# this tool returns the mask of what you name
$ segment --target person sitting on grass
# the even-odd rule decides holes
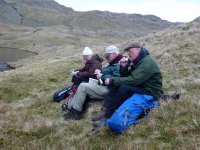
[[[95,81],[87,83],[81,83],[78,88],[76,93],[72,99],[70,100],[71,102],[72,107],[68,113],[64,114],[64,120],[70,120],[72,119],[77,120],[82,118],[83,110],[83,106],[86,101],[86,97],[89,96],[89,98],[104,99],[107,94],[112,87],[107,87],[104,82],[106,78],[120,76],[119,69],[119,61],[121,60],[122,56],[123,55],[119,54],[119,50],[116,46],[112,45],[111,45],[107,47],[105,51],[105,57],[107,60],[109,64],[108,66],[101,69],[102,70],[96,69],[94,76],[95,74],[98,79],[99,79],[101,85],[100,85],[96,82]]]
[[[129,58],[131,59],[129,59],[125,57],[120,61],[120,70],[121,76],[119,77],[110,77],[105,80],[105,84],[109,86],[113,86],[116,87],[111,89],[106,97],[105,102],[107,104],[105,108],[101,114],[105,114],[94,121],[96,121],[107,118],[110,118],[115,111],[116,110],[117,110],[119,106],[134,94],[136,93],[139,94],[144,94],[153,96],[156,100],[157,100],[162,97],[163,93],[162,86],[162,77],[160,69],[155,60],[152,58],[147,49],[143,48],[140,43],[136,42],[133,41],[128,44],[124,51],[128,52]]]
[[[88,47],[85,47],[85,48],[82,53],[83,57],[84,67],[80,69],[74,70],[71,72],[72,78],[71,82],[72,82],[71,86],[69,86],[56,92],[53,97],[53,101],[55,102],[59,102],[63,100],[68,96],[69,96],[69,92],[72,90],[73,91],[72,94],[73,94],[76,92],[77,88],[80,84],[80,83],[84,82],[88,82],[89,80],[89,78],[96,78],[96,75],[95,77],[94,73],[96,69],[100,69],[102,68],[102,64],[103,60],[98,54],[93,54],[92,50]]]

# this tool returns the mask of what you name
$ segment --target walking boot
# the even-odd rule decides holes
[[[181,94],[180,92],[177,92],[171,95],[171,96],[173,100],[176,100],[180,98]]]
[[[64,115],[64,119],[65,121],[70,120],[78,120],[82,119],[82,112],[77,110],[73,108],[70,110],[70,111],[65,114]]]
[[[101,131],[101,128],[102,130],[104,126],[105,128],[105,122],[106,120],[107,119],[103,118],[101,120],[93,122],[93,124],[92,133],[96,133],[100,131]]]
[[[164,94],[162,97],[163,100],[168,100],[173,99],[171,100],[176,100],[180,98],[181,94],[180,92],[176,92],[173,94]]]
[[[92,121],[98,121],[104,118],[105,116],[106,111],[105,108],[101,108],[101,112],[96,116],[92,118]]]

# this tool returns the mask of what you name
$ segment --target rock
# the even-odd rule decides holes
[[[9,5],[3,1],[1,0],[0,3],[0,22],[7,23],[16,24],[20,24],[21,20],[21,17],[18,13],[15,8],[10,5]]]

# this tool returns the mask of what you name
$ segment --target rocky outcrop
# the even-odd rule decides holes
[[[17,24],[25,26],[36,27],[46,26],[59,25],[64,23],[65,18],[66,14],[70,14],[73,10],[73,9],[65,7],[52,0],[0,0],[0,22],[6,23]]]
[[[0,72],[6,71],[8,70],[15,69],[13,68],[6,63],[7,62],[0,61]]]
[[[0,1],[0,22],[6,23],[17,24],[21,24],[22,20],[23,20],[21,15],[18,13],[17,9],[13,7],[13,6],[6,3],[5,1],[1,0]]]

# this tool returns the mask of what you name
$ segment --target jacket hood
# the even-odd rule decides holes
[[[119,63],[119,62],[122,58],[123,56],[120,54],[108,64],[112,65],[118,63]]]
[[[98,54],[94,54],[91,59],[90,62],[91,62],[95,60],[96,60],[102,63],[103,62],[103,58],[101,58]]]
[[[141,48],[141,50],[137,59],[132,62],[135,64],[136,64],[142,59],[146,56],[150,54],[149,53],[147,49],[143,48]]]
[[[103,58],[101,58],[98,54],[94,54],[91,59],[87,62],[88,64],[96,60],[97,62],[98,60],[101,64],[103,62]]]

